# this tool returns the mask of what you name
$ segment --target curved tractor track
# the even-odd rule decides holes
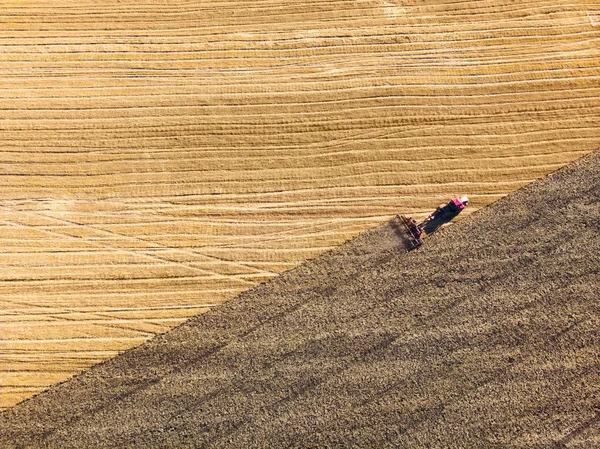
[[[118,352],[141,343],[187,319],[338,244],[399,211],[422,217],[453,194],[469,194],[473,211],[598,147],[600,134],[599,3],[587,1],[369,1],[185,1],[12,1],[4,2],[0,16],[0,408],[6,408]]]

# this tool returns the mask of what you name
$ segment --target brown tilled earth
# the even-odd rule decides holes
[[[0,7],[0,408],[5,408],[123,350],[136,345],[241,292],[339,244],[399,211],[423,216],[454,194],[470,194],[473,211],[598,147],[600,140],[600,3],[588,0],[472,1],[438,0],[217,0],[195,1],[133,0],[7,0]]]
[[[364,233],[344,245],[274,279],[156,338],[3,413],[0,419],[0,447],[30,447],[69,448],[198,447],[391,447],[414,448],[600,448],[600,150],[429,237],[424,248],[407,254],[396,226],[390,221]]]

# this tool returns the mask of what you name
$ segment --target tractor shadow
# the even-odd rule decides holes
[[[430,235],[440,229],[441,227],[450,222],[457,216],[459,215],[460,211],[452,212],[439,213],[439,212],[435,215],[434,219],[430,221],[425,225],[423,229],[426,235]]]

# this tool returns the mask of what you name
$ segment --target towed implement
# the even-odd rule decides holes
[[[397,217],[401,222],[410,245],[410,249],[416,249],[424,243],[422,236],[423,231],[422,230],[421,223],[417,223],[413,218],[402,215],[397,215]]]
[[[446,204],[442,204],[422,222],[418,222],[411,217],[400,214],[396,216],[408,240],[411,250],[420,247],[424,242],[423,237],[434,232],[446,223],[450,221],[460,213],[468,204],[468,197],[464,196],[460,198],[455,197]]]

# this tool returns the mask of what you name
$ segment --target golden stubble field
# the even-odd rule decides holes
[[[135,345],[337,244],[400,211],[422,216],[454,194],[470,194],[471,212],[596,148],[600,139],[600,3],[587,1],[498,2],[494,1],[209,1],[197,2],[131,1],[12,1],[4,2],[0,14],[0,408],[6,408],[87,367]]]

